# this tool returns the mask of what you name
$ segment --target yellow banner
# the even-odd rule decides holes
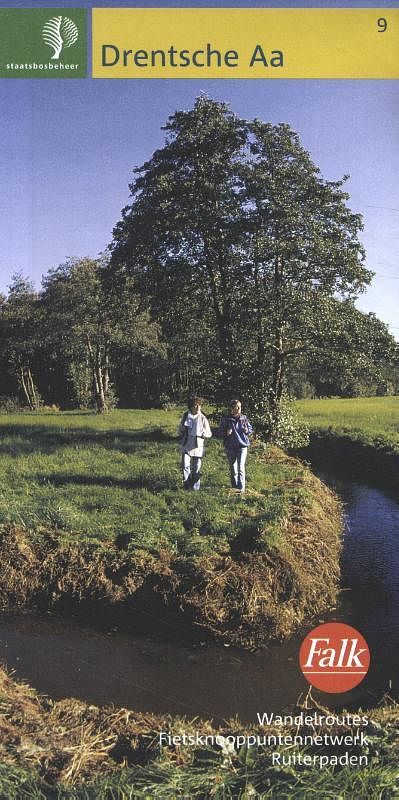
[[[92,73],[94,78],[242,78],[265,79],[292,78],[368,79],[399,79],[399,9],[358,9],[192,8],[93,8],[93,56]]]

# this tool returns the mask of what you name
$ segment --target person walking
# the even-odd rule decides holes
[[[242,412],[241,400],[235,399],[231,401],[229,408],[229,413],[223,416],[220,423],[218,434],[222,437],[230,470],[231,487],[241,492],[245,492],[245,484],[246,478],[245,471],[245,467],[248,449],[250,442],[249,436],[252,434],[253,429],[251,424],[247,417]]]
[[[178,431],[181,438],[182,466],[183,476],[183,484],[185,489],[200,490],[200,474],[201,464],[204,453],[204,440],[212,436],[210,427],[207,417],[201,412],[202,400],[199,396],[192,396],[188,402],[188,409],[181,418]]]

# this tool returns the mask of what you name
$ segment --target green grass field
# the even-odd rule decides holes
[[[297,408],[311,429],[322,431],[332,430],[336,435],[348,435],[352,438],[370,444],[375,443],[380,446],[385,443],[389,448],[399,452],[399,397],[379,397],[344,399],[301,400],[296,403]]]
[[[91,413],[48,413],[4,415],[0,416],[0,522],[10,522],[32,532],[43,527],[58,531],[65,540],[87,539],[105,542],[118,539],[126,549],[138,547],[157,552],[163,548],[187,555],[195,555],[214,550],[221,550],[239,534],[243,526],[267,532],[268,542],[278,537],[279,525],[296,493],[304,491],[289,485],[296,468],[282,463],[262,463],[263,449],[253,446],[247,462],[248,490],[243,498],[230,490],[227,463],[221,443],[213,438],[209,443],[202,470],[203,475],[201,492],[186,492],[182,486],[179,446],[176,433],[179,411],[129,410],[102,416]]]
[[[302,463],[274,447],[253,442],[248,459],[248,486],[244,496],[230,488],[228,464],[221,441],[212,438],[203,462],[201,491],[186,491],[182,484],[180,448],[176,432],[181,413],[177,409],[166,411],[116,411],[110,414],[46,412],[0,416],[0,605],[46,608],[89,607],[95,597],[121,625],[144,603],[158,609],[157,602],[172,615],[181,616],[186,608],[188,625],[200,625],[214,636],[245,646],[289,635],[302,619],[336,601],[341,516],[339,504]]]

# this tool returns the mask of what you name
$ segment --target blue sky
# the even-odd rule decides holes
[[[234,112],[246,118],[260,117],[273,123],[288,122],[296,130],[326,179],[336,180],[349,172],[350,208],[364,215],[365,229],[362,236],[368,255],[368,265],[377,273],[372,286],[359,300],[358,307],[374,313],[389,324],[392,332],[399,338],[398,300],[399,295],[399,81],[233,80],[93,80],[89,78],[81,80],[0,79],[1,120],[0,179],[2,190],[0,222],[0,290],[5,290],[13,272],[20,270],[39,286],[42,274],[66,260],[67,256],[97,256],[111,240],[112,230],[129,198],[128,186],[135,165],[140,165],[165,140],[161,127],[174,109],[191,107],[200,90],[229,103]],[[278,2],[259,3],[231,2],[141,2],[138,6],[262,6],[337,7],[342,3]],[[122,7],[135,5],[127,0],[87,2],[15,1],[13,7]],[[343,4],[347,7],[376,7],[376,3],[363,1]],[[397,7],[397,3],[379,3],[377,7]],[[10,0],[0,0],[0,7],[10,7]]]

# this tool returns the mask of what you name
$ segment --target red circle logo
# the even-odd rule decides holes
[[[339,693],[348,691],[358,685],[364,678],[368,671],[370,663],[370,653],[367,643],[361,633],[351,626],[341,623],[333,622],[320,625],[307,634],[300,648],[299,661],[301,669],[306,679],[312,686],[328,693]]]

